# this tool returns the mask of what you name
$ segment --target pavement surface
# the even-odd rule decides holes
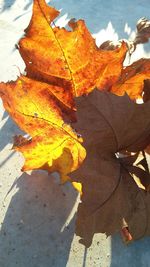
[[[0,102],[0,267],[99,267],[150,267],[150,238],[146,238],[135,242],[127,246],[123,244],[119,235],[115,235],[107,238],[104,234],[99,234],[95,235],[92,246],[87,250],[79,243],[79,239],[74,233],[76,213],[79,197],[77,193],[70,184],[60,185],[57,174],[49,175],[45,172],[40,171],[36,171],[29,173],[23,173],[20,171],[24,160],[22,155],[11,150],[13,136],[22,132],[4,110],[1,100]],[[93,34],[98,44],[108,39],[128,38],[132,39],[135,33],[134,31],[136,22],[140,17],[149,16],[150,4],[149,0],[137,1],[139,0],[127,1],[112,0],[108,1],[100,0],[75,0],[52,0],[51,4],[62,11],[60,18],[56,23],[61,26],[65,26],[69,18],[81,18],[85,19],[90,30]],[[15,47],[15,45],[21,36],[28,23],[31,16],[32,1],[24,0],[14,0],[6,1],[0,0],[0,81],[15,80],[20,71],[24,70],[24,63]],[[142,56],[148,57],[150,54],[150,46],[145,44],[144,48],[141,44],[131,61]]]

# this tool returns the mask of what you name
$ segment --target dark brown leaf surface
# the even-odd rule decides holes
[[[148,209],[150,204],[150,194],[145,189],[150,185],[150,175],[143,170],[145,176],[147,173],[146,180],[146,184],[144,189],[143,182],[140,189],[140,182],[137,184],[133,178],[133,173],[143,169],[137,167],[135,172],[133,164],[138,156],[132,156],[125,159],[118,158],[116,153],[124,151],[133,152],[138,152],[146,147],[150,140],[150,102],[140,105],[136,104],[129,99],[127,95],[121,97],[108,93],[103,93],[96,90],[85,97],[81,97],[76,101],[77,107],[78,122],[75,125],[76,130],[80,132],[84,139],[84,146],[87,152],[87,156],[84,162],[78,170],[72,173],[72,178],[77,181],[82,183],[83,192],[78,211],[76,233],[82,238],[81,242],[87,246],[91,245],[93,234],[101,232],[109,235],[122,229],[123,220],[126,221],[130,232],[134,239],[140,238],[146,234],[150,234],[150,229],[148,223],[150,214]],[[144,175],[140,173],[140,177]]]
[[[137,26],[137,31],[136,36],[134,42],[135,45],[142,43],[144,43],[148,42],[148,41],[150,37],[150,21],[146,18],[144,17],[140,19],[137,23],[136,28]]]

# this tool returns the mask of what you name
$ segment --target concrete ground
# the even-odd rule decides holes
[[[79,238],[74,235],[74,231],[76,212],[79,198],[76,192],[70,184],[60,185],[56,174],[50,176],[45,172],[39,171],[35,171],[31,173],[21,173],[20,169],[23,163],[23,159],[21,155],[11,150],[12,144],[12,137],[21,132],[4,110],[1,100],[0,103],[0,267],[79,267],[150,267],[150,238],[146,238],[126,246],[122,242],[118,234],[108,238],[101,234],[95,235],[92,246],[87,250],[78,242]],[[62,25],[66,24],[68,17],[82,18],[86,20],[89,28],[97,39],[97,43],[109,38],[133,37],[136,20],[141,17],[149,15],[150,4],[149,0],[140,1],[136,0],[132,1],[112,1],[85,0],[81,1],[65,0],[53,0],[52,3],[57,8],[62,8],[62,16],[57,23]],[[23,29],[27,26],[31,15],[31,1],[19,0],[14,0],[6,1],[0,0],[0,81],[14,80],[19,73],[19,68],[22,72],[24,64],[15,48],[15,44],[23,33]],[[135,57],[150,56],[150,47],[147,45],[139,47]]]

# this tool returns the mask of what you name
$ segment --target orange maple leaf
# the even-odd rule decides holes
[[[26,36],[19,41],[20,52],[26,64],[27,76],[31,77],[35,79],[41,80],[65,87],[68,90],[72,91],[73,95],[77,96],[88,93],[93,90],[96,86],[102,89],[111,85],[117,80],[121,73],[122,68],[122,64],[126,55],[127,49],[126,44],[123,42],[120,48],[113,51],[107,51],[100,49],[96,46],[95,42],[88,30],[83,20],[76,21],[72,20],[68,23],[72,30],[73,31],[69,31],[64,28],[54,27],[50,25],[55,17],[60,13],[51,7],[47,6],[44,0],[34,0],[33,13],[30,24],[26,30]]]
[[[52,172],[57,171],[61,174],[62,181],[68,180],[67,174],[74,169],[78,168],[85,157],[86,153],[81,144],[83,139],[77,135],[68,124],[64,123],[63,114],[58,102],[59,102],[53,93],[53,90],[57,91],[57,87],[29,79],[29,78],[22,76],[15,82],[5,83],[0,83],[0,96],[2,97],[5,109],[6,109],[20,127],[22,129],[30,135],[29,139],[18,137],[13,147],[24,154],[25,160],[25,164],[22,170],[44,169]]]
[[[45,169],[49,171],[58,171],[61,175],[63,181],[69,178],[67,174],[78,168],[84,159],[86,154],[85,150],[81,144],[82,141],[68,123],[75,120],[75,113],[74,96],[78,96],[90,92],[97,86],[103,88],[103,86],[107,87],[113,84],[121,73],[122,65],[127,49],[124,42],[120,48],[108,52],[100,49],[96,46],[95,41],[87,29],[83,20],[79,20],[78,22],[70,21],[69,25],[73,30],[68,32],[65,28],[53,27],[51,25],[52,21],[56,18],[59,12],[46,4],[45,0],[34,0],[33,10],[33,14],[25,35],[19,42],[19,50],[25,62],[27,74],[26,76],[21,76],[16,82],[0,83],[0,92],[5,108],[20,127],[31,136],[28,140],[19,136],[15,141],[14,148],[23,153],[25,160],[25,164],[22,170]],[[112,74],[111,70],[113,65],[117,66]]]
[[[131,99],[143,98],[142,97],[144,85],[144,80],[149,79],[150,79],[150,59],[141,59],[126,67],[122,70],[122,72],[117,82],[112,86],[111,91],[111,92],[121,96],[122,94],[123,96],[125,92],[130,96]]]

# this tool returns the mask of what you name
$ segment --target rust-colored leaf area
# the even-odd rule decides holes
[[[55,8],[51,7],[43,0],[34,0],[32,17],[23,37],[19,42],[19,51],[26,65],[26,75],[22,75],[15,81],[0,84],[0,94],[5,108],[16,123],[29,137],[15,136],[13,148],[22,153],[25,159],[22,171],[41,169],[50,172],[59,172],[62,182],[70,180],[75,188],[82,192],[77,215],[76,232],[81,238],[81,242],[86,246],[90,246],[95,233],[105,233],[109,235],[117,231],[121,231],[124,241],[128,242],[150,234],[150,176],[145,151],[149,153],[150,141],[150,59],[141,59],[128,66],[124,66],[124,60],[130,51],[126,41],[120,41],[116,47],[111,41],[103,43],[98,49],[92,36],[83,20],[70,20],[69,25],[70,29],[56,27],[55,20],[60,14]],[[139,20],[137,36],[134,43],[134,50],[139,43],[143,43],[149,39],[149,20]],[[142,98],[145,103],[140,105],[136,104],[137,98]]]

